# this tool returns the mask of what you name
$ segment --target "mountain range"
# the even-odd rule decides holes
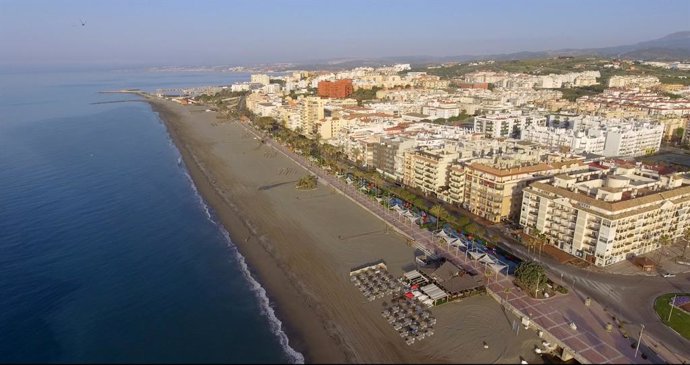
[[[623,59],[654,61],[690,61],[690,31],[679,31],[657,39],[640,42],[634,44],[599,48],[550,50],[544,51],[510,53],[487,55],[464,55],[437,57],[431,56],[399,56],[395,57],[334,59],[328,60],[317,60],[309,62],[303,62],[300,66],[304,68],[319,68],[323,69],[336,68],[340,69],[361,66],[377,66],[394,63],[410,63],[416,65],[420,65],[450,62],[462,62],[491,59],[496,60],[515,60],[561,56],[592,56],[613,57]]]

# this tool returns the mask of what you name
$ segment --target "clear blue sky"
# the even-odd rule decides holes
[[[190,65],[241,64],[267,62],[286,62],[333,58],[421,55],[443,56],[614,46],[657,38],[673,32],[690,29],[690,1],[579,0],[575,1],[435,1],[431,0],[361,1],[254,1],[156,0],[68,1],[0,0],[0,65],[141,64]],[[81,27],[80,18],[88,23]]]

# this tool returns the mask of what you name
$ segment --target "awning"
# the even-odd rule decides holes
[[[485,255],[485,254],[481,252],[471,251],[469,253],[473,260],[478,260]]]
[[[430,284],[420,288],[421,291],[427,295],[434,301],[447,297],[448,295],[447,293],[434,284]]]
[[[487,255],[483,255],[479,260],[480,261],[488,264],[492,264],[495,263],[493,259]]]
[[[422,276],[417,270],[412,270],[412,271],[404,273],[404,277],[408,280],[413,280]]]
[[[508,266],[497,263],[493,263],[488,265],[492,268],[492,270],[498,273],[499,272],[507,267]]]

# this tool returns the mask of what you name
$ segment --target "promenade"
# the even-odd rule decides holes
[[[552,298],[536,300],[532,298],[513,283],[513,277],[502,273],[488,272],[486,267],[480,262],[474,261],[458,248],[452,248],[443,244],[433,233],[422,228],[407,218],[396,213],[344,181],[316,166],[307,159],[256,130],[253,126],[240,123],[249,131],[268,145],[280,152],[318,177],[322,183],[337,190],[379,218],[409,239],[410,244],[424,251],[440,255],[460,266],[470,269],[485,276],[487,292],[506,308],[525,320],[529,320],[530,325],[544,332],[544,337],[547,341],[558,345],[581,363],[658,363],[687,361],[687,359],[680,359],[660,346],[656,346],[643,335],[637,353],[635,348],[638,341],[638,334],[629,334],[629,338],[625,337],[605,308],[593,301],[589,306],[585,305],[585,297],[572,288],[568,295],[558,295]],[[606,331],[606,323],[612,323],[612,332]],[[568,283],[559,282],[558,278],[551,279],[563,285]]]

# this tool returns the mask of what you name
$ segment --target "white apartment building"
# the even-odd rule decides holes
[[[270,83],[270,79],[269,75],[263,74],[251,74],[250,79],[251,83],[258,83],[263,85],[267,85]]]
[[[659,78],[652,76],[637,76],[627,75],[625,76],[612,76],[609,80],[608,86],[612,88],[639,88],[643,89],[652,87],[660,84]]]
[[[510,112],[512,113],[497,113],[474,117],[474,128],[476,132],[482,133],[491,138],[506,138],[519,135],[522,130],[531,125],[544,125],[546,122],[546,117],[538,115],[524,115],[520,113]]]
[[[582,171],[558,175],[550,182],[535,182],[525,189],[521,208],[520,223],[528,234],[544,233],[549,243],[568,253],[586,260],[598,266],[606,266],[626,259],[632,256],[649,252],[659,248],[666,237],[671,242],[680,237],[686,229],[690,228],[690,177],[676,174],[663,175],[655,170],[633,165],[613,166],[598,165]]]
[[[422,114],[428,115],[430,119],[444,118],[445,119],[458,116],[460,115],[460,109],[456,103],[430,103],[422,108]]]
[[[317,133],[317,122],[324,119],[324,109],[326,100],[315,96],[310,96],[302,99],[301,110],[301,118],[300,116],[302,130],[304,135],[311,138]]]
[[[622,156],[639,156],[656,152],[659,148],[664,134],[664,125],[646,121],[607,119],[596,117],[590,117],[584,118],[576,117],[556,124],[552,119],[549,126],[530,125],[523,130],[519,138],[523,140],[551,147],[567,147],[571,150],[579,153],[583,152],[597,154],[607,157]]]
[[[232,84],[230,88],[232,92],[236,92],[249,91],[250,89],[250,84],[248,83],[239,83],[237,84]]]
[[[428,150],[420,149],[404,153],[403,183],[414,188],[418,188],[425,194],[435,196],[440,193],[446,187],[447,183],[448,169],[452,161],[459,157],[459,153],[451,149],[447,149]]]

